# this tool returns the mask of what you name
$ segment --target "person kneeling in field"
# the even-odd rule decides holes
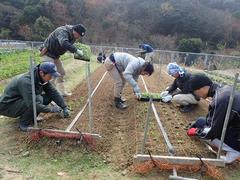
[[[33,125],[33,104],[32,93],[31,76],[29,71],[28,73],[18,76],[11,81],[5,89],[4,92],[0,98],[0,115],[2,115],[15,118],[19,117],[20,122],[20,126],[19,126],[22,131],[26,131],[29,126]],[[35,89],[36,99],[36,106],[37,114],[42,113],[40,112],[47,113],[49,112],[54,113],[59,113],[62,111],[64,117],[69,117],[69,111],[66,105],[62,96],[53,85],[49,81],[53,78],[51,77],[56,77],[60,75],[56,70],[56,66],[52,63],[48,62],[44,62],[35,67],[34,72]],[[46,106],[53,100],[57,105],[53,106]]]
[[[150,76],[154,71],[154,68],[152,64],[139,57],[138,58],[131,55],[127,53],[121,52],[116,52],[112,54],[105,60],[105,66],[110,75],[114,81],[114,94],[115,100],[114,98],[116,108],[123,109],[127,108],[127,106],[125,103],[125,99],[122,98],[122,93],[125,83],[125,81],[129,82],[132,87],[135,94],[139,99],[141,91],[137,83],[137,82],[139,75],[146,75]]]
[[[168,74],[175,78],[173,84],[164,91],[161,93],[162,99],[164,102],[168,102],[171,101],[175,103],[180,105],[180,111],[184,113],[189,112],[194,109],[194,107],[198,104],[199,98],[193,94],[192,90],[190,86],[189,80],[191,76],[191,74],[182,69],[177,63],[169,63],[167,67],[167,70]],[[172,99],[171,97],[172,95]]]
[[[231,86],[221,86],[212,82],[208,77],[202,74],[197,74],[192,76],[190,80],[191,86],[195,94],[200,97],[205,99],[208,97],[212,97],[212,101],[209,106],[209,110],[206,117],[199,117],[195,123],[188,129],[187,134],[190,136],[195,136],[207,140],[211,140],[207,143],[219,149],[221,141],[220,141],[224,123],[229,101],[232,88]],[[240,158],[240,93],[236,92],[231,110],[229,121],[227,128],[223,146],[223,150],[227,152],[225,157],[221,157],[226,163],[230,163],[239,158]]]

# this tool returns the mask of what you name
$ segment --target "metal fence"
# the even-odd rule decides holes
[[[165,69],[167,64],[171,62],[176,62],[183,67],[188,70],[194,72],[201,72],[205,73],[218,83],[227,84],[234,79],[234,74],[240,71],[240,56],[233,56],[213,54],[197,53],[182,52],[162,50],[155,50],[153,57],[153,63],[159,65],[161,69]],[[3,40],[0,39],[0,52],[9,52],[17,50],[30,49],[35,49],[40,47],[43,42],[33,41],[25,41]],[[114,52],[126,52],[136,56],[140,49],[136,48],[126,47],[118,47],[106,46],[90,45],[92,53],[97,56],[101,51],[107,56]]]
[[[41,47],[42,42],[38,41],[26,41],[10,40],[4,40],[0,39],[0,53],[10,53],[15,51],[24,50],[39,49],[40,45]]]

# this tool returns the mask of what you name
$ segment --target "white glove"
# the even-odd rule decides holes
[[[169,91],[164,91],[160,94],[161,96],[162,97],[167,96],[169,93]]]
[[[136,96],[139,100],[141,97],[141,93],[135,93]]]
[[[76,54],[80,55],[78,56],[83,56],[83,51],[79,49],[77,49]]]
[[[205,127],[202,132],[204,135],[208,134],[208,132],[212,129],[209,127]]]
[[[136,85],[133,89],[134,93],[136,94],[141,92],[141,91],[138,85]]]
[[[162,97],[162,101],[166,103],[171,101],[172,99],[172,95],[167,95]]]

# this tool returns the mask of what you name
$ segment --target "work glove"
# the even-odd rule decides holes
[[[135,93],[135,94],[138,100],[139,99],[141,98],[141,93]]]
[[[70,115],[69,110],[66,106],[65,109],[64,107],[62,112],[63,118],[68,118]]]
[[[76,54],[80,56],[80,57],[83,56],[83,51],[79,49],[77,49]]]
[[[169,93],[169,91],[164,91],[162,92],[161,92],[160,96],[161,94],[161,97],[167,96]]]
[[[162,97],[162,101],[166,103],[170,102],[172,99],[172,95],[167,95]]]
[[[133,89],[133,90],[135,94],[139,93],[140,95],[141,91],[138,85],[136,85]]]
[[[50,112],[53,113],[60,113],[61,112],[61,108],[59,106],[55,105],[56,106],[52,106]]]
[[[198,131],[198,129],[196,128],[190,128],[189,130],[188,128],[187,135],[190,136],[196,136]]]

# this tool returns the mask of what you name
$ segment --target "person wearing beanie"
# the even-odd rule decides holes
[[[19,117],[20,124],[19,126],[21,131],[26,131],[29,126],[33,125],[33,106],[32,93],[31,76],[29,71],[28,73],[18,76],[11,81],[6,87],[1,97],[0,95],[0,115],[2,115],[15,118]],[[34,75],[35,86],[36,102],[36,106],[37,114],[42,113],[58,113],[62,112],[65,118],[69,117],[69,111],[65,103],[63,98],[54,86],[49,82],[52,78],[60,75],[56,70],[55,64],[50,62],[45,62],[36,66],[33,73]],[[52,100],[57,104],[54,106],[47,106]]]
[[[190,136],[196,136],[207,141],[210,146],[214,146],[216,148],[220,148],[220,141],[226,114],[227,110],[232,87],[227,85],[221,86],[212,82],[206,75],[202,74],[196,74],[191,77],[190,82],[192,88],[195,94],[200,97],[205,99],[211,96],[212,100],[209,105],[209,109],[208,113],[206,117],[199,117],[194,124],[191,125],[186,133]],[[226,151],[226,156],[220,157],[227,163],[231,163],[240,157],[240,96],[240,92],[235,92],[233,103],[231,110],[229,121],[226,131],[223,147],[223,150]]]
[[[138,55],[147,61],[151,62],[153,60],[153,56],[154,52],[152,46],[148,44],[143,43],[145,44],[140,44],[139,47],[141,50],[142,51],[137,52]]]
[[[54,80],[55,85],[63,96],[68,96],[72,94],[65,91],[64,81],[64,77],[66,74],[62,63],[60,59],[59,59],[61,55],[68,51],[72,53],[75,53],[81,56],[83,55],[83,51],[74,46],[75,41],[79,39],[84,36],[86,32],[86,28],[81,24],[76,24],[78,25],[67,25],[59,27],[52,32],[47,38],[44,42],[43,46],[40,51],[40,56],[42,57],[42,61],[45,62],[52,62],[56,64],[57,70],[60,74],[60,76]]]
[[[180,105],[180,111],[184,113],[192,111],[197,104],[198,104],[199,98],[196,96],[194,94],[190,86],[189,80],[192,75],[184,70],[176,63],[169,63],[167,67],[167,73],[176,79],[173,82],[166,90],[161,93],[162,99],[164,102],[168,102],[171,101],[179,105]],[[171,97],[172,95],[172,100],[170,97],[169,99],[169,95]]]
[[[146,75],[150,76],[154,71],[154,68],[152,64],[139,57],[138,58],[124,52],[116,52],[107,57],[104,64],[109,74],[114,81],[114,100],[116,108],[122,109],[126,109],[128,107],[125,103],[125,99],[122,96],[122,92],[126,81],[131,85],[135,94],[139,99],[141,91],[139,87],[137,82],[139,75]]]

